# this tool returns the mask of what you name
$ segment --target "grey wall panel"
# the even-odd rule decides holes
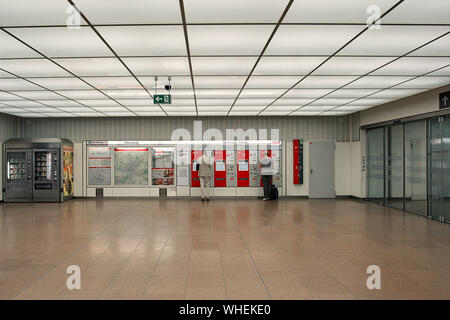
[[[17,137],[18,131],[18,124],[19,118],[17,117],[0,113],[0,143],[1,143],[10,138],[14,138]]]
[[[308,140],[333,140],[339,142],[351,141],[350,116],[341,117],[160,117],[118,118],[62,118],[43,119],[39,118],[31,119],[18,118],[18,127],[19,137],[30,138],[64,137],[76,142],[91,139],[145,140],[169,140],[174,129],[183,128],[188,130],[193,138],[194,120],[201,120],[203,132],[210,128],[220,129],[225,137],[226,129],[241,129],[245,130],[253,128],[258,132],[259,129],[267,129],[270,135],[270,129],[279,129],[280,139],[302,138]]]

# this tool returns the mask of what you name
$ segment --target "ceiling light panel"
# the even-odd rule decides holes
[[[426,88],[431,89],[450,84],[450,77],[419,77],[401,84],[398,85],[394,88]]]
[[[253,75],[287,75],[298,76],[305,75],[311,71],[326,59],[326,57],[271,57],[263,56],[254,71]]]
[[[80,103],[87,106],[92,107],[120,107],[120,105],[114,101],[112,100],[76,100]]]
[[[143,58],[123,58],[124,63],[128,66],[135,75],[146,76],[157,76],[190,75],[188,62],[187,58],[183,57],[156,57],[148,58],[150,57]]]
[[[380,29],[369,29],[345,47],[338,55],[396,55],[400,56],[405,54],[412,50],[449,31],[449,27],[425,26],[389,26],[381,25]]]
[[[331,106],[329,105],[339,106],[349,102],[355,99],[349,98],[351,99],[333,99],[323,98],[325,99],[320,99],[311,103],[310,105],[315,106]]]
[[[289,91],[282,97],[285,98],[299,98],[303,99],[308,98],[318,98],[332,91],[331,89],[293,89]]]
[[[335,110],[340,111],[350,111],[354,112],[364,110],[370,108],[370,106],[364,106],[350,105],[346,105],[344,106],[340,106],[335,109]]]
[[[140,116],[166,116],[166,114],[162,111],[152,111],[148,112],[135,112]]]
[[[118,103],[127,107],[134,106],[138,107],[141,106],[153,106],[153,100],[150,99],[150,97],[147,99],[116,99],[116,100]]]
[[[294,112],[289,115],[294,116],[314,116],[319,114],[321,112],[319,111],[304,111],[301,109],[299,110]]]
[[[235,111],[261,111],[265,107],[264,105],[256,106],[243,106],[235,105],[232,110]]]
[[[52,112],[58,112],[58,110],[54,108],[42,106],[41,104],[41,107],[37,107],[29,108],[25,107],[23,108],[29,111],[40,113],[47,112],[47,113]]]
[[[66,107],[81,107],[81,105],[75,101],[69,100],[36,100],[37,102],[54,107],[59,107],[57,108]]]
[[[90,108],[84,107],[67,107],[63,106],[65,107],[59,107],[59,109],[66,112],[75,113],[75,114],[78,113],[82,112],[85,113],[96,113],[96,111]]]
[[[374,94],[370,95],[370,98],[377,99],[398,99],[413,95],[424,91],[428,89],[398,89],[392,88],[394,89],[387,89]]]
[[[110,97],[116,99],[121,99],[138,98],[142,99],[143,98],[150,98],[150,95],[143,89],[136,89],[132,90],[101,90]]]
[[[115,117],[133,117],[137,115],[131,112],[127,112],[125,111],[123,112],[105,112],[107,115]]]
[[[192,111],[183,112],[181,111],[176,111],[172,112],[168,112],[166,113],[170,116],[196,116],[197,114],[196,112]]]
[[[394,0],[378,0],[375,2],[372,0],[360,0],[356,1],[352,0],[341,0],[337,1],[333,0],[317,0],[315,1],[295,1],[286,16],[283,22],[286,23],[366,23],[370,15],[367,12],[368,7],[375,4],[380,8],[380,12],[381,14],[386,11],[398,1]]]
[[[335,91],[331,93],[326,96],[328,98],[349,99],[361,98],[362,97],[373,93],[378,91],[380,89],[356,89],[344,88]]]
[[[234,98],[238,95],[239,91],[239,89],[197,89],[196,92],[196,96],[199,98]]]
[[[312,75],[363,75],[370,72],[379,67],[395,59],[391,57],[333,57],[315,71]]]
[[[215,88],[232,88],[230,89],[242,88],[243,85],[247,77],[245,76],[195,76],[194,79],[196,89]],[[174,86],[175,88],[175,83]]]
[[[187,55],[185,42],[184,38],[183,27],[179,25],[171,26],[142,26],[98,27],[98,30],[113,49],[119,56],[154,56]]]
[[[227,111],[200,111],[198,112],[199,116],[225,116],[227,115]]]
[[[70,29],[66,27],[41,27],[37,28],[16,28],[7,30],[48,57],[82,57],[105,56],[112,56],[112,53],[103,42],[90,27],[82,27],[78,29]]]
[[[411,55],[416,56],[449,56],[450,40],[450,34],[447,34],[447,35],[413,52]],[[448,31],[450,31],[449,28]]]
[[[78,99],[105,99],[106,97],[105,95],[100,92],[96,90],[61,90],[57,92],[71,99],[77,100]]]
[[[259,98],[241,98],[241,97],[236,101],[235,106],[235,107],[240,106],[266,106],[270,104],[274,99],[272,98],[267,98],[263,99]]]
[[[172,105],[174,100],[175,101],[179,99],[189,99],[194,97],[193,91],[192,90],[188,90],[184,89],[186,90],[171,90],[172,100]]]
[[[231,106],[235,99],[234,98],[232,99],[197,99],[197,104],[199,107],[202,106]]]
[[[332,109],[337,106],[327,105],[329,106],[314,106],[309,105],[301,107],[301,110],[306,111],[324,111]]]
[[[247,1],[233,0],[226,1],[218,0],[210,0],[206,1],[200,0],[190,0],[184,2],[187,22],[190,23],[276,23],[279,19],[288,3],[288,0],[280,0],[276,1],[270,0],[245,0]]]
[[[423,0],[409,0],[403,2],[383,19],[382,23],[399,23],[422,24],[420,23],[429,24],[448,24],[449,22],[450,2],[446,0],[437,0],[427,1],[425,6]]]
[[[292,99],[282,98],[273,102],[273,106],[293,106],[297,107],[302,106],[308,104],[314,100],[314,98],[304,99]]]
[[[394,99],[379,99],[371,98],[374,96],[368,96],[370,97],[360,99],[356,99],[352,102],[348,103],[348,105],[364,106],[368,106],[373,107],[371,106],[376,106],[387,103],[393,100]]]
[[[50,113],[42,113],[44,116],[49,117],[78,117],[77,115],[69,113],[63,112],[54,112]]]
[[[365,76],[347,85],[346,88],[384,88],[395,85],[401,82],[411,79],[411,76]]]
[[[45,106],[43,104],[28,100],[16,100],[12,101],[2,101],[1,103],[5,105],[16,107],[25,108],[31,108],[36,107],[36,108]]]
[[[251,76],[249,80],[246,85],[246,88],[282,88],[286,89],[290,87],[294,84],[299,80],[299,76]]]
[[[12,59],[10,60],[0,60],[0,68],[18,75],[22,77],[56,77],[58,76],[67,77],[71,75],[64,70],[48,60],[44,59]]]
[[[236,111],[232,110],[229,114],[229,116],[256,116],[258,113],[258,111]]]
[[[55,93],[50,91],[40,90],[42,91],[11,91],[11,93],[16,94],[25,98],[32,99],[62,99],[62,97]]]
[[[41,118],[45,117],[45,115],[37,113],[29,112],[25,113],[11,113],[9,114],[15,115],[20,117],[29,118]]]
[[[281,25],[268,47],[265,53],[267,55],[331,55],[360,32],[365,27],[359,25],[355,26],[349,25],[336,25],[332,26],[326,25]]]
[[[297,109],[302,106],[287,106],[271,105],[265,110],[267,111],[271,111],[286,112],[290,112]]]
[[[15,76],[9,73],[2,70],[0,70],[0,78],[15,78]]]
[[[6,33],[7,32],[0,31],[0,58],[18,58],[37,57],[41,56],[33,50],[22,43],[18,40]]]
[[[133,107],[129,107],[128,109],[132,110],[132,111],[137,113],[142,112],[161,112],[161,109],[159,107],[155,106],[154,107],[150,106],[135,106]]]
[[[200,111],[205,112],[224,112],[226,113],[230,108],[230,106],[228,105],[226,106],[198,106],[198,108],[197,108],[200,113]]]
[[[0,91],[0,101],[4,100],[7,101],[18,100],[22,100],[22,98],[16,96],[9,93]]]
[[[301,81],[295,88],[327,88],[334,89],[343,86],[352,81],[358,78],[356,76],[309,76]]]
[[[143,87],[137,82],[135,78],[130,76],[131,77],[87,77],[82,79],[84,80],[96,88],[100,90],[105,89],[139,89]]]
[[[46,25],[67,25],[68,21],[71,25],[72,23],[73,10],[68,14],[67,12],[71,8],[67,1],[51,0],[40,0],[39,2],[26,0],[16,0],[12,1],[0,1],[0,26],[23,26]],[[81,24],[85,24],[84,20],[81,19]]]
[[[79,79],[74,77],[70,78],[29,78],[29,80],[48,89],[53,90],[61,90],[70,89],[77,90],[88,89],[92,89],[90,86]]]
[[[255,57],[192,57],[193,72],[196,76],[201,75],[236,75],[247,76],[251,70],[257,58]]]
[[[79,6],[80,10],[84,13],[91,23],[96,24],[152,24],[175,23],[182,23],[181,18],[179,5],[179,1],[175,0],[154,0],[150,1],[138,0],[98,0],[94,1],[90,0],[74,0],[75,4]]]
[[[373,75],[412,75],[410,76],[422,75],[426,73],[445,66],[450,64],[450,57],[405,57],[397,60],[374,72]],[[446,75],[450,75],[450,72],[446,74]]]
[[[191,55],[259,55],[267,41],[274,28],[272,25],[188,25],[188,32]]]
[[[174,112],[178,111],[183,112],[195,112],[195,107],[193,106],[174,106],[164,105],[164,110],[168,112]]]
[[[332,110],[330,111],[326,111],[320,114],[322,116],[341,116],[346,115],[351,113],[353,112],[347,111],[340,111],[336,110]]]
[[[6,90],[4,91],[13,90],[42,90],[42,88],[22,79],[18,78],[14,78],[16,79],[0,79],[0,90]]]
[[[171,77],[170,83],[173,89],[192,89],[192,84],[190,76],[177,76],[175,77]],[[144,86],[150,90],[153,95],[155,86],[155,77],[139,77],[139,79]],[[158,93],[166,92],[164,86],[169,84],[168,77],[159,77],[157,83]],[[159,92],[159,90],[160,89],[163,91]]]
[[[265,110],[258,115],[263,116],[284,116],[288,114],[290,112],[288,111],[277,111]]]
[[[118,106],[117,107],[107,106],[102,106],[98,107],[94,107],[92,108],[98,111],[106,113],[111,112],[129,112],[126,108]]]
[[[72,59],[55,59],[55,61],[71,72],[75,74],[80,77],[87,76],[119,76],[130,75],[126,68],[122,65],[118,59],[114,58],[74,58]]]
[[[450,74],[450,66],[446,66],[448,67],[440,68],[440,69],[433,72],[427,74],[427,76],[449,76]]]
[[[276,98],[278,97],[286,91],[285,89],[245,89],[241,92],[240,97],[245,98]]]

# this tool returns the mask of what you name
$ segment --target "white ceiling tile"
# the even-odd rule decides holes
[[[182,90],[173,90],[171,91],[172,99],[172,103],[177,100],[180,99],[187,99],[195,97],[192,90],[184,89],[180,89]]]
[[[167,112],[188,112],[195,112],[195,107],[193,106],[180,106],[162,105],[163,109]]]
[[[251,105],[235,105],[232,110],[233,112],[238,111],[260,111],[266,106],[264,105],[257,105],[259,106],[254,105],[250,106]]]
[[[357,80],[346,86],[346,88],[384,88],[392,86],[412,78],[409,76],[365,76]]]
[[[48,60],[44,59],[12,59],[10,60],[0,60],[0,68],[18,75],[22,77],[50,77],[61,76],[66,77],[71,75],[64,70]]]
[[[314,100],[313,98],[305,99],[292,99],[283,98],[276,100],[273,104],[273,106],[287,106],[285,107],[292,106],[297,106],[295,107],[302,106],[308,104]]]
[[[29,99],[61,99],[62,97],[55,93],[50,91],[40,90],[42,91],[11,91],[11,93],[13,93]]]
[[[395,88],[426,88],[431,89],[450,84],[450,77],[440,77],[430,76],[428,77],[420,77],[395,86]]]
[[[319,111],[302,111],[301,109],[299,110],[294,112],[289,115],[294,116],[314,116],[319,114],[321,112]]]
[[[196,116],[196,112],[194,111],[186,111],[188,112],[180,111],[176,111],[172,112],[168,112],[166,113],[170,116]]]
[[[50,113],[42,113],[44,116],[49,117],[78,117],[74,114],[73,114],[65,112],[54,112]]]
[[[229,115],[230,116],[256,116],[258,113],[258,111],[231,111]]]
[[[114,107],[115,106],[96,106],[92,108],[98,111],[106,113],[115,112],[131,112],[126,109],[126,108],[118,106]]]
[[[90,108],[80,106],[76,107],[63,106],[58,108],[61,110],[67,112],[74,113],[78,113],[82,112],[87,113],[97,113],[96,111]]]
[[[334,99],[324,98],[313,102],[309,105],[316,106],[331,106],[329,105],[339,106],[343,104],[347,103],[355,99]]]
[[[375,106],[380,105],[391,101],[394,99],[379,99],[371,98],[374,96],[369,96],[369,97],[361,99],[358,99],[354,101],[349,103],[348,105],[365,106]]]
[[[187,59],[183,57],[154,57],[150,58],[146,57],[140,57],[138,58],[123,58],[124,63],[128,66],[135,75],[144,76],[157,76],[190,75],[189,69],[189,65]]]
[[[285,98],[303,98],[301,99],[310,98],[318,98],[332,91],[331,89],[293,89],[289,91],[282,97]]]
[[[344,106],[340,106],[335,109],[338,111],[350,111],[354,112],[364,110],[370,108],[370,106],[364,106],[350,105],[346,105]]]
[[[240,97],[245,98],[276,98],[278,97],[286,91],[285,89],[244,89],[241,93]]]
[[[449,22],[450,2],[446,0],[431,0],[427,1],[425,6],[423,0],[408,0],[403,2],[391,12],[383,19],[382,23],[394,23],[419,24],[423,23],[428,24],[448,24]]]
[[[80,9],[86,16],[89,21],[94,24],[132,24],[130,23],[147,24],[181,23],[181,16],[180,12],[179,1],[175,0],[154,0],[150,1],[142,0],[129,0],[125,1],[121,0],[75,0],[74,2],[78,5]]]
[[[112,98],[123,99],[135,98],[139,98],[143,99],[150,98],[150,95],[144,89],[124,90],[116,90],[110,89],[112,90],[102,90],[102,93],[103,92]]]
[[[0,70],[0,78],[15,78],[15,76],[10,74],[11,73],[6,72],[2,70]]]
[[[140,116],[166,116],[164,112],[162,111],[156,111],[152,112],[154,111],[147,112],[143,111],[145,112],[138,112],[136,113]]]
[[[309,76],[301,81],[295,88],[327,88],[334,89],[342,86],[358,78],[356,76]]]
[[[298,76],[251,76],[249,80],[246,85],[246,88],[285,88],[285,89],[289,88],[301,78]]]
[[[82,79],[84,80],[99,90],[104,89],[140,89],[142,88],[138,82],[134,77],[130,77],[126,76],[127,77],[87,77]]]
[[[286,112],[290,112],[294,110],[297,110],[302,105],[292,106],[274,105],[272,105],[265,110],[267,111],[275,111]]]
[[[71,89],[75,90],[86,89],[92,89],[91,87],[82,81],[74,77],[69,78],[30,78],[29,80],[46,88],[52,90],[60,90]]]
[[[324,64],[313,73],[313,75],[363,75],[395,59],[391,57],[333,57]]]
[[[427,76],[449,76],[450,74],[450,66],[449,66],[442,68],[438,70],[427,74]]]
[[[259,55],[267,41],[274,28],[272,25],[261,25],[188,25],[188,32],[191,55]]]
[[[262,57],[253,74],[256,75],[286,75],[299,76],[299,81],[301,75],[305,75],[311,71],[321,63],[325,60],[325,57],[269,57],[265,56]]]
[[[386,11],[398,1],[394,0],[379,0],[375,1],[371,0],[360,0],[356,1],[352,0],[341,0],[337,1],[333,0],[316,0],[314,1],[295,1],[286,16],[283,22],[286,23],[366,23],[370,15],[367,12],[367,8],[372,5],[377,5],[380,9],[381,14]]]
[[[387,89],[371,95],[370,94],[370,98],[377,99],[398,99],[413,95],[424,91],[428,89]]]
[[[227,111],[200,111],[198,112],[199,116],[225,116],[227,115]]]
[[[195,104],[195,100],[194,102],[193,96],[187,96],[183,98],[179,96],[177,97],[173,97],[172,100],[172,105],[181,105],[179,106],[186,105],[190,105],[194,106]],[[199,101],[200,99],[196,100]]]
[[[105,95],[100,92],[96,90],[59,90],[57,92],[63,95],[68,98],[77,100],[78,99],[106,99]]]
[[[11,113],[9,114],[15,115],[20,117],[29,118],[39,118],[46,117],[45,115],[37,113],[32,112],[28,112],[26,113]]]
[[[288,114],[290,112],[288,111],[279,111],[265,110],[258,115],[263,116],[284,116]]]
[[[365,27],[360,25],[309,25],[281,25],[268,47],[265,53],[267,55],[331,55],[360,32]]]
[[[173,25],[169,26],[118,26],[98,27],[97,29],[114,50],[120,56],[156,56],[187,55],[183,29],[182,25]]]
[[[341,116],[352,113],[353,112],[347,111],[332,110],[330,111],[326,111],[320,114],[322,116]]]
[[[257,59],[256,57],[192,57],[193,72],[196,76],[201,75],[235,75],[248,76],[248,75]]]
[[[215,88],[242,88],[243,85],[247,77],[245,76],[194,76],[195,85],[196,89]],[[248,88],[248,83],[247,86]]]
[[[112,56],[112,53],[103,42],[90,27],[82,27],[78,29],[70,29],[66,27],[42,27],[38,28],[15,28],[7,30],[48,57],[82,57],[105,56]]]
[[[148,99],[116,99],[117,102],[125,106],[137,106],[135,107],[144,106],[153,106],[153,99],[152,101],[149,97]]]
[[[450,64],[450,57],[405,57],[397,60],[374,72],[373,75],[422,75],[426,73]],[[450,71],[449,73],[445,75],[450,75]]]
[[[29,111],[40,113],[47,112],[45,113],[54,112],[58,112],[58,110],[54,108],[42,106],[40,107],[35,107],[29,108],[25,107],[23,108]]]
[[[413,52],[411,55],[416,56],[423,56],[427,55],[432,56],[448,56],[449,54],[450,42],[450,34],[447,34],[447,35]]]
[[[338,55],[403,55],[416,48],[449,31],[449,27],[427,26],[387,26],[383,25],[378,29],[369,29],[345,47]]]
[[[244,1],[238,0],[230,0],[226,1],[218,0],[189,0],[184,2],[187,22],[190,23],[277,23],[287,5],[288,1],[284,0],[272,1],[274,0],[248,0]]]
[[[81,107],[81,105],[75,101],[69,100],[35,100],[38,102],[55,107],[61,108],[62,107]]]
[[[199,99],[206,98],[204,99],[211,98],[236,98],[239,92],[239,89],[197,89],[196,92],[196,97],[201,98]]]
[[[217,105],[213,106],[198,106],[198,108],[197,108],[200,113],[200,111],[204,112],[208,111],[221,112],[225,112],[225,113],[230,109],[230,105],[220,106]]]
[[[44,105],[43,104],[28,100],[15,100],[13,101],[2,101],[1,103],[5,105],[16,107],[24,108],[39,107],[44,107]]]
[[[10,101],[15,100],[22,100],[22,98],[16,96],[9,93],[0,91],[0,101],[2,100],[6,100]]]
[[[272,98],[242,98],[240,97],[236,102],[235,106],[264,106],[264,107],[271,103],[274,99]]]
[[[80,77],[87,76],[119,76],[130,75],[126,68],[122,65],[118,59],[114,58],[74,58],[70,59],[53,59],[58,63],[68,70]]]
[[[41,57],[40,55],[30,48],[5,32],[0,31],[0,58],[16,58],[37,57]]]
[[[133,106],[127,108],[137,113],[144,112],[161,112],[161,109],[157,106]]]
[[[4,91],[13,90],[41,90],[43,89],[29,82],[19,78],[15,78],[13,79],[0,79],[0,90],[6,90]]]
[[[197,105],[200,106],[228,106],[226,105],[231,106],[235,99],[222,99],[218,98],[220,99],[197,99]]]
[[[373,93],[379,90],[380,89],[360,89],[354,88],[356,89],[350,88],[344,88],[333,92],[326,96],[328,98],[333,98],[348,99],[353,98],[353,99],[362,97]]]
[[[103,99],[105,100],[76,100],[80,103],[87,106],[92,107],[115,107],[120,108],[120,105],[114,101],[113,100],[109,100]]]
[[[329,110],[335,107],[336,106],[331,105],[325,106],[316,106],[306,105],[308,106],[304,106],[299,110],[306,111],[324,111]]]
[[[102,113],[98,112],[93,111],[95,112],[78,112],[74,113],[78,116],[83,117],[104,117],[108,116]]]
[[[24,26],[47,25],[66,25],[67,23],[71,24],[70,17],[74,14],[68,13],[69,4],[67,1],[51,0],[39,0],[39,2],[27,0],[16,0],[12,1],[0,1],[0,24],[3,26]],[[86,23],[81,18],[81,25]]]

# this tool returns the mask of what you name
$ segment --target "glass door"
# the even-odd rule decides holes
[[[378,128],[374,129],[367,130],[367,192],[367,197],[369,201],[375,202],[380,204],[384,204],[384,128]]]
[[[386,173],[385,174],[385,192],[386,196],[385,203],[388,206],[403,210],[404,204],[404,189],[403,178],[404,174],[403,155],[404,151],[403,142],[403,124],[386,127],[386,141],[385,145],[386,149],[385,166]]]
[[[426,158],[427,151],[426,142],[426,120],[405,123],[405,210],[426,216],[427,212],[427,187],[426,180],[427,175]]]
[[[450,222],[450,212],[449,208],[450,202],[450,117],[440,117],[429,120],[429,205],[429,214],[433,219]]]
[[[18,202],[27,202],[32,200],[31,177],[31,150],[11,149],[6,149],[6,178],[5,180],[6,184],[5,201]]]

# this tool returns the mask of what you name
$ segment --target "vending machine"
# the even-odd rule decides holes
[[[191,150],[191,187],[200,187],[200,181],[197,168],[198,160],[202,155],[202,150]]]
[[[11,139],[5,142],[4,151],[4,186],[3,190],[5,202],[60,202],[73,197],[74,188],[73,183],[73,145],[69,140],[63,139]]]
[[[255,145],[250,145],[249,148],[249,183],[250,187],[258,187],[260,178],[259,176],[260,174],[258,162],[258,155],[257,146]]]
[[[227,172],[226,170],[227,166],[225,162],[226,155],[226,151],[224,150],[215,150],[214,153],[214,187],[226,187],[227,185]]]
[[[235,152],[234,148],[227,148],[226,153],[226,186],[229,187],[236,187],[237,185],[236,160],[235,162]]]
[[[240,187],[249,187],[249,155],[249,150],[237,150],[237,186]]]

